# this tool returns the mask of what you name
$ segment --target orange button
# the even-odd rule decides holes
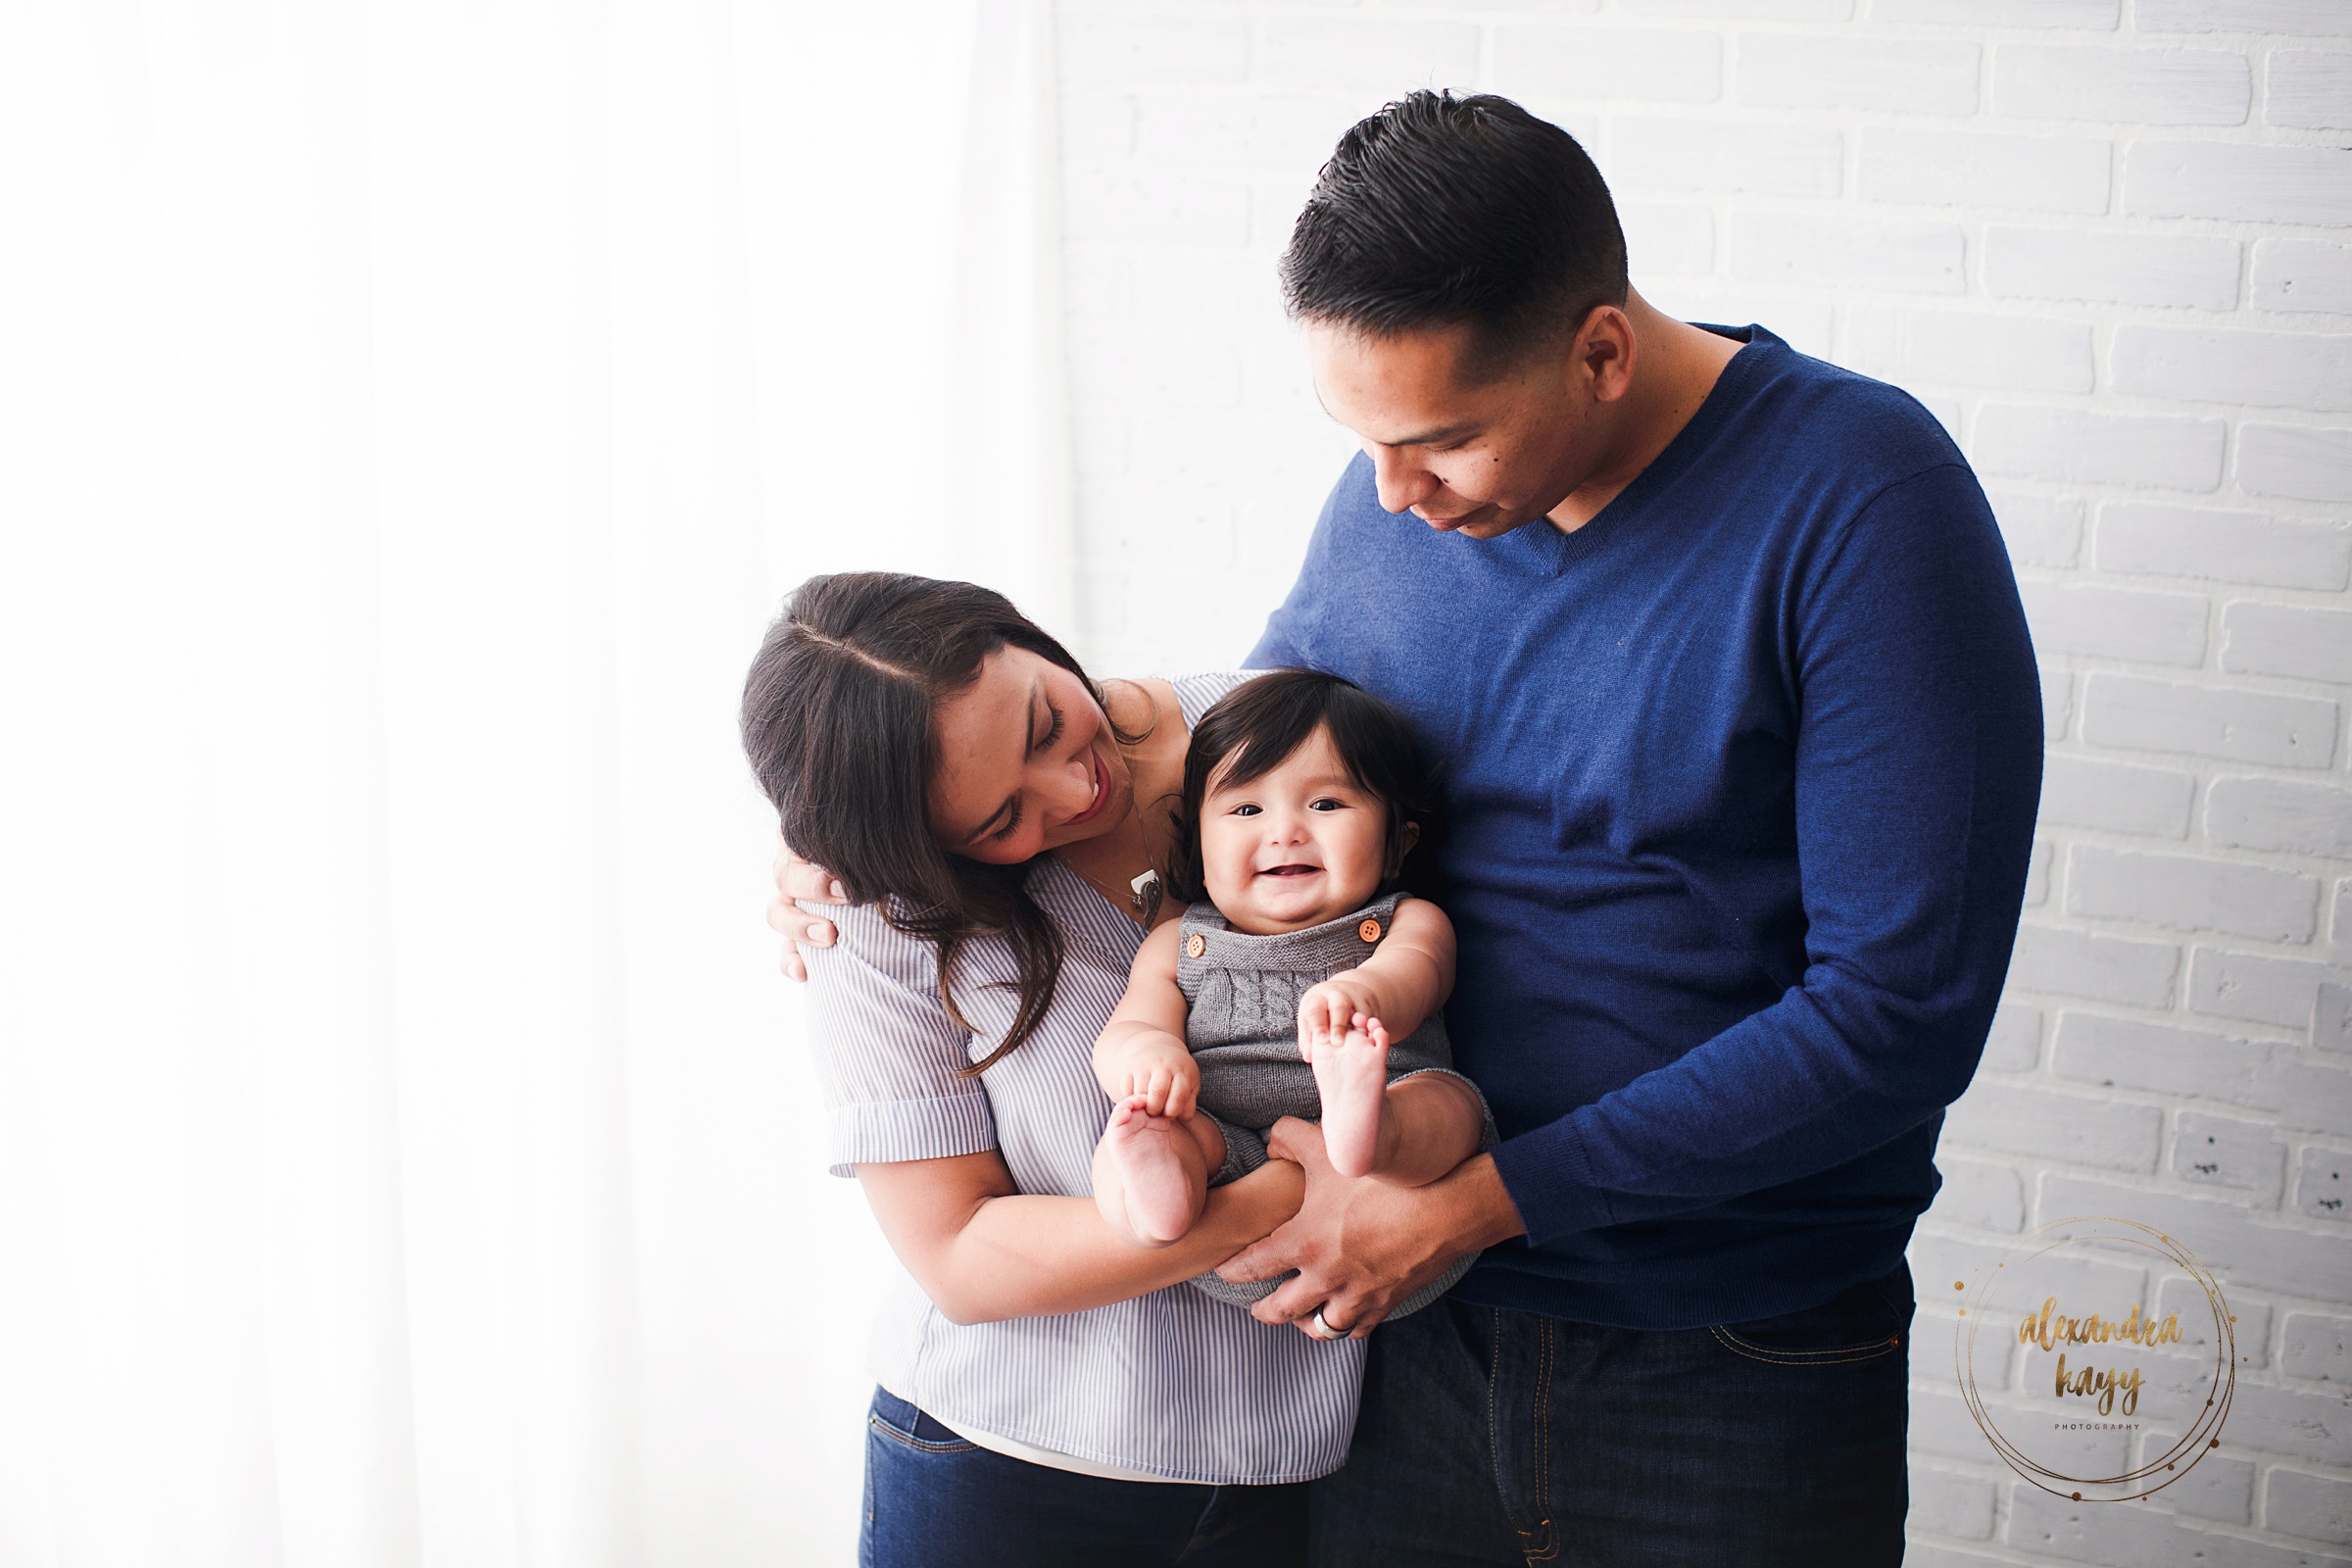
[[[1186,944],[1186,953],[1195,959],[1200,957],[1204,952],[1206,944],[1204,935],[1196,931],[1189,937]]]
[[[1358,928],[1359,937],[1366,943],[1376,943],[1381,939],[1382,931],[1380,923],[1375,919],[1368,918],[1361,922]]]

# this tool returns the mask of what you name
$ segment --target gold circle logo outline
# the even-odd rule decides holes
[[[2022,1478],[2047,1493],[2074,1500],[2140,1500],[2180,1480],[2206,1454],[2219,1446],[2219,1435],[2233,1399],[2237,1358],[2233,1321],[2217,1279],[2183,1244],[2153,1226],[2110,1216],[2074,1216],[2048,1222],[2025,1234],[2025,1242],[2077,1227],[2115,1226],[2132,1235],[2059,1235],[2017,1262],[2022,1265],[2059,1249],[2095,1239],[2152,1251],[2184,1270],[2205,1295],[2215,1331],[2216,1364],[2213,1384],[2202,1410],[2173,1446],[2142,1465],[2112,1477],[2073,1477],[2032,1460],[2016,1443],[2002,1435],[1975,1385],[1974,1357],[1977,1331],[1985,1320],[1984,1305],[1989,1288],[2009,1264],[2001,1262],[1980,1267],[1955,1331],[1955,1365],[1968,1412],[2004,1463]],[[2165,1471],[2171,1473],[2151,1487],[2107,1497],[2085,1497],[2082,1488],[2132,1487]]]

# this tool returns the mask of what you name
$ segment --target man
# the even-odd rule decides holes
[[[1941,427],[1904,394],[1795,354],[1764,330],[1711,331],[1670,319],[1634,295],[1606,185],[1574,139],[1501,99],[1417,93],[1351,128],[1320,177],[1283,263],[1324,404],[1365,446],[1330,497],[1299,576],[1249,663],[1314,666],[1349,677],[1409,713],[1449,770],[1444,902],[1461,941],[1448,1022],[1460,1065],[1489,1095],[1503,1141],[1437,1185],[1407,1190],[1331,1179],[1314,1128],[1285,1122],[1274,1147],[1310,1172],[1300,1214],[1222,1270],[1237,1279],[1300,1272],[1256,1310],[1318,1334],[1362,1334],[1462,1251],[1485,1253],[1448,1298],[1373,1336],[1362,1411],[1347,1467],[1315,1486],[1315,1560],[1334,1568],[1458,1563],[1894,1564],[1903,1551],[1909,1233],[1938,1183],[1931,1159],[1942,1110],[1971,1078],[2000,991],[2025,879],[2040,773],[2038,685],[2013,579],[1980,488]]]
[[[2039,687],[2012,575],[1980,487],[1938,423],[1904,394],[1799,356],[1763,331],[1712,332],[1665,318],[1629,289],[1622,236],[1602,178],[1571,137],[1503,100],[1421,92],[1350,129],[1298,220],[1282,270],[1325,406],[1365,447],[1330,497],[1297,583],[1248,662],[1339,672],[1403,709],[1447,763],[1450,836],[1441,862],[1462,954],[1448,1019],[1461,1066],[1491,1099],[1504,1141],[1439,1185],[1412,1191],[1314,1181],[1302,1214],[1223,1271],[1247,1279],[1301,1269],[1258,1313],[1356,1334],[1462,1250],[1491,1250],[1446,1301],[1376,1335],[1350,1461],[1317,1490],[1320,1563],[1896,1563],[1903,1551],[1909,1233],[1938,1184],[1931,1159],[1943,1109],[1972,1076],[1999,995],[2026,877],[2040,773]],[[1292,1126],[1289,1152],[1317,1168],[1313,1129]]]

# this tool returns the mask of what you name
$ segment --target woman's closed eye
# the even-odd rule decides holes
[[[1063,709],[1048,704],[1050,722],[1044,734],[1032,736],[1027,752],[1032,756],[1050,749],[1062,737],[1066,726]],[[1008,804],[1004,824],[986,836],[990,841],[1001,842],[1010,839],[1019,829],[1025,814],[1021,797],[1015,795]]]
[[[1050,750],[1061,737],[1065,728],[1063,710],[1050,706],[1051,722],[1045,734],[1034,739],[1030,748],[1032,754],[1042,750]]]

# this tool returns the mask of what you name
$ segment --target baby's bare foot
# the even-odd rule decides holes
[[[1327,1036],[1314,1047],[1312,1065],[1321,1103],[1321,1123],[1327,1155],[1336,1172],[1352,1178],[1369,1174],[1377,1163],[1386,1100],[1389,1037],[1378,1019],[1358,1015],[1346,1036]]]
[[[1142,1097],[1133,1097],[1115,1106],[1103,1135],[1102,1152],[1117,1175],[1123,1192],[1126,1228],[1146,1245],[1163,1245],[1181,1238],[1194,1222],[1204,1200],[1204,1186],[1188,1167],[1183,1154],[1192,1146],[1189,1133],[1173,1119],[1149,1114]]]

